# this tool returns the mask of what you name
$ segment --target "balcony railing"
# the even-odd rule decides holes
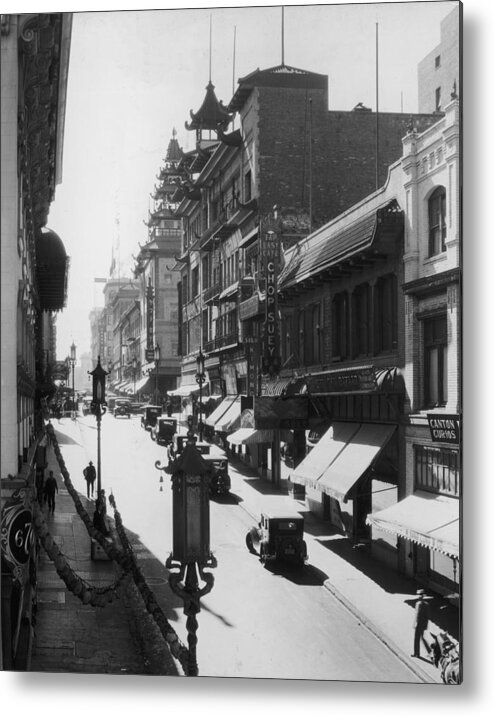
[[[221,292],[221,284],[222,283],[218,282],[210,287],[204,290],[204,294],[203,296],[204,302],[210,301],[217,297]]]

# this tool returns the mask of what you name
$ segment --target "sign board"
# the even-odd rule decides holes
[[[147,362],[154,362],[154,349],[146,349],[145,353],[145,357]]]
[[[332,371],[323,374],[309,375],[306,378],[308,392],[314,395],[330,394],[337,395],[360,393],[369,393],[377,390],[376,374],[374,369],[371,365],[370,367],[359,368],[350,370]]]
[[[146,291],[146,348],[151,351],[154,347],[154,297],[154,290],[149,278],[149,282]],[[147,352],[146,355],[146,360],[154,360],[154,350],[152,359],[147,359]]]
[[[459,444],[460,440],[460,424],[459,415],[455,414],[427,414],[427,418],[431,435],[432,442],[441,442],[446,443]]]
[[[268,231],[263,235],[262,246],[262,266],[266,284],[265,317],[263,329],[262,372],[271,375],[279,373],[281,366],[278,309],[278,299],[277,278],[279,262],[279,236],[274,232]]]
[[[1,516],[1,550],[3,559],[10,565],[15,579],[24,585],[29,577],[28,565],[34,543],[33,524],[33,518],[29,500],[29,495],[26,487],[15,491],[6,503]]]
[[[256,429],[306,429],[308,422],[308,399],[300,397],[292,398],[284,398],[277,396],[262,396],[254,398],[254,419]]]

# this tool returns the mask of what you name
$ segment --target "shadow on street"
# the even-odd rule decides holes
[[[309,564],[302,566],[292,565],[274,561],[270,561],[265,565],[264,569],[271,572],[273,575],[280,576],[300,586],[323,586],[324,582],[328,579],[328,575],[321,570]]]

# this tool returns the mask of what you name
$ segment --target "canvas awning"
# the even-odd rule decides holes
[[[184,397],[188,397],[194,394],[199,394],[199,385],[196,383],[193,384],[183,385],[175,389],[167,391],[168,395],[175,396]],[[203,395],[207,395],[209,391],[209,384],[205,384],[202,389]]]
[[[334,422],[302,462],[290,476],[292,482],[306,485],[321,491],[341,501],[347,500],[353,487],[369,468],[392,436],[396,428],[392,425]]]
[[[241,406],[241,396],[237,396],[225,413],[218,419],[214,425],[214,430],[217,432],[228,432],[233,430],[240,424]]]
[[[267,429],[262,430],[253,428],[241,428],[236,431],[227,437],[227,441],[231,444],[238,445],[242,444],[247,445],[265,443],[272,443],[274,440],[274,433],[275,431]],[[280,430],[280,440],[284,442],[293,442],[293,433],[289,430]]]
[[[151,379],[149,376],[146,376],[136,381],[136,393],[142,392],[146,392],[145,389],[148,385]]]
[[[235,395],[229,395],[224,398],[221,402],[214,410],[205,420],[205,424],[211,427],[215,425],[216,421],[220,419],[225,413],[235,400],[238,397]]]
[[[459,516],[459,500],[455,498],[424,491],[417,491],[413,494],[387,508],[367,516],[367,524],[371,525],[384,531],[403,537],[430,549],[436,550],[454,558],[459,558],[459,541],[460,537]]]

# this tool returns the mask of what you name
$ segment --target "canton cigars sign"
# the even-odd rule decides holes
[[[266,285],[265,316],[263,329],[262,352],[262,373],[272,375],[279,373],[281,364],[278,313],[278,301],[277,278],[279,262],[279,237],[272,231],[266,231],[263,237],[261,246],[262,256],[262,270]]]
[[[306,379],[307,383],[308,392],[315,395],[320,394],[320,395],[327,394],[340,395],[358,393],[370,393],[377,390],[377,383],[374,367],[365,367],[356,369],[348,370],[334,371],[322,374],[308,375]]]
[[[451,414],[427,414],[427,418],[429,426],[432,441],[446,443],[459,444],[460,440],[460,424],[459,415]]]

